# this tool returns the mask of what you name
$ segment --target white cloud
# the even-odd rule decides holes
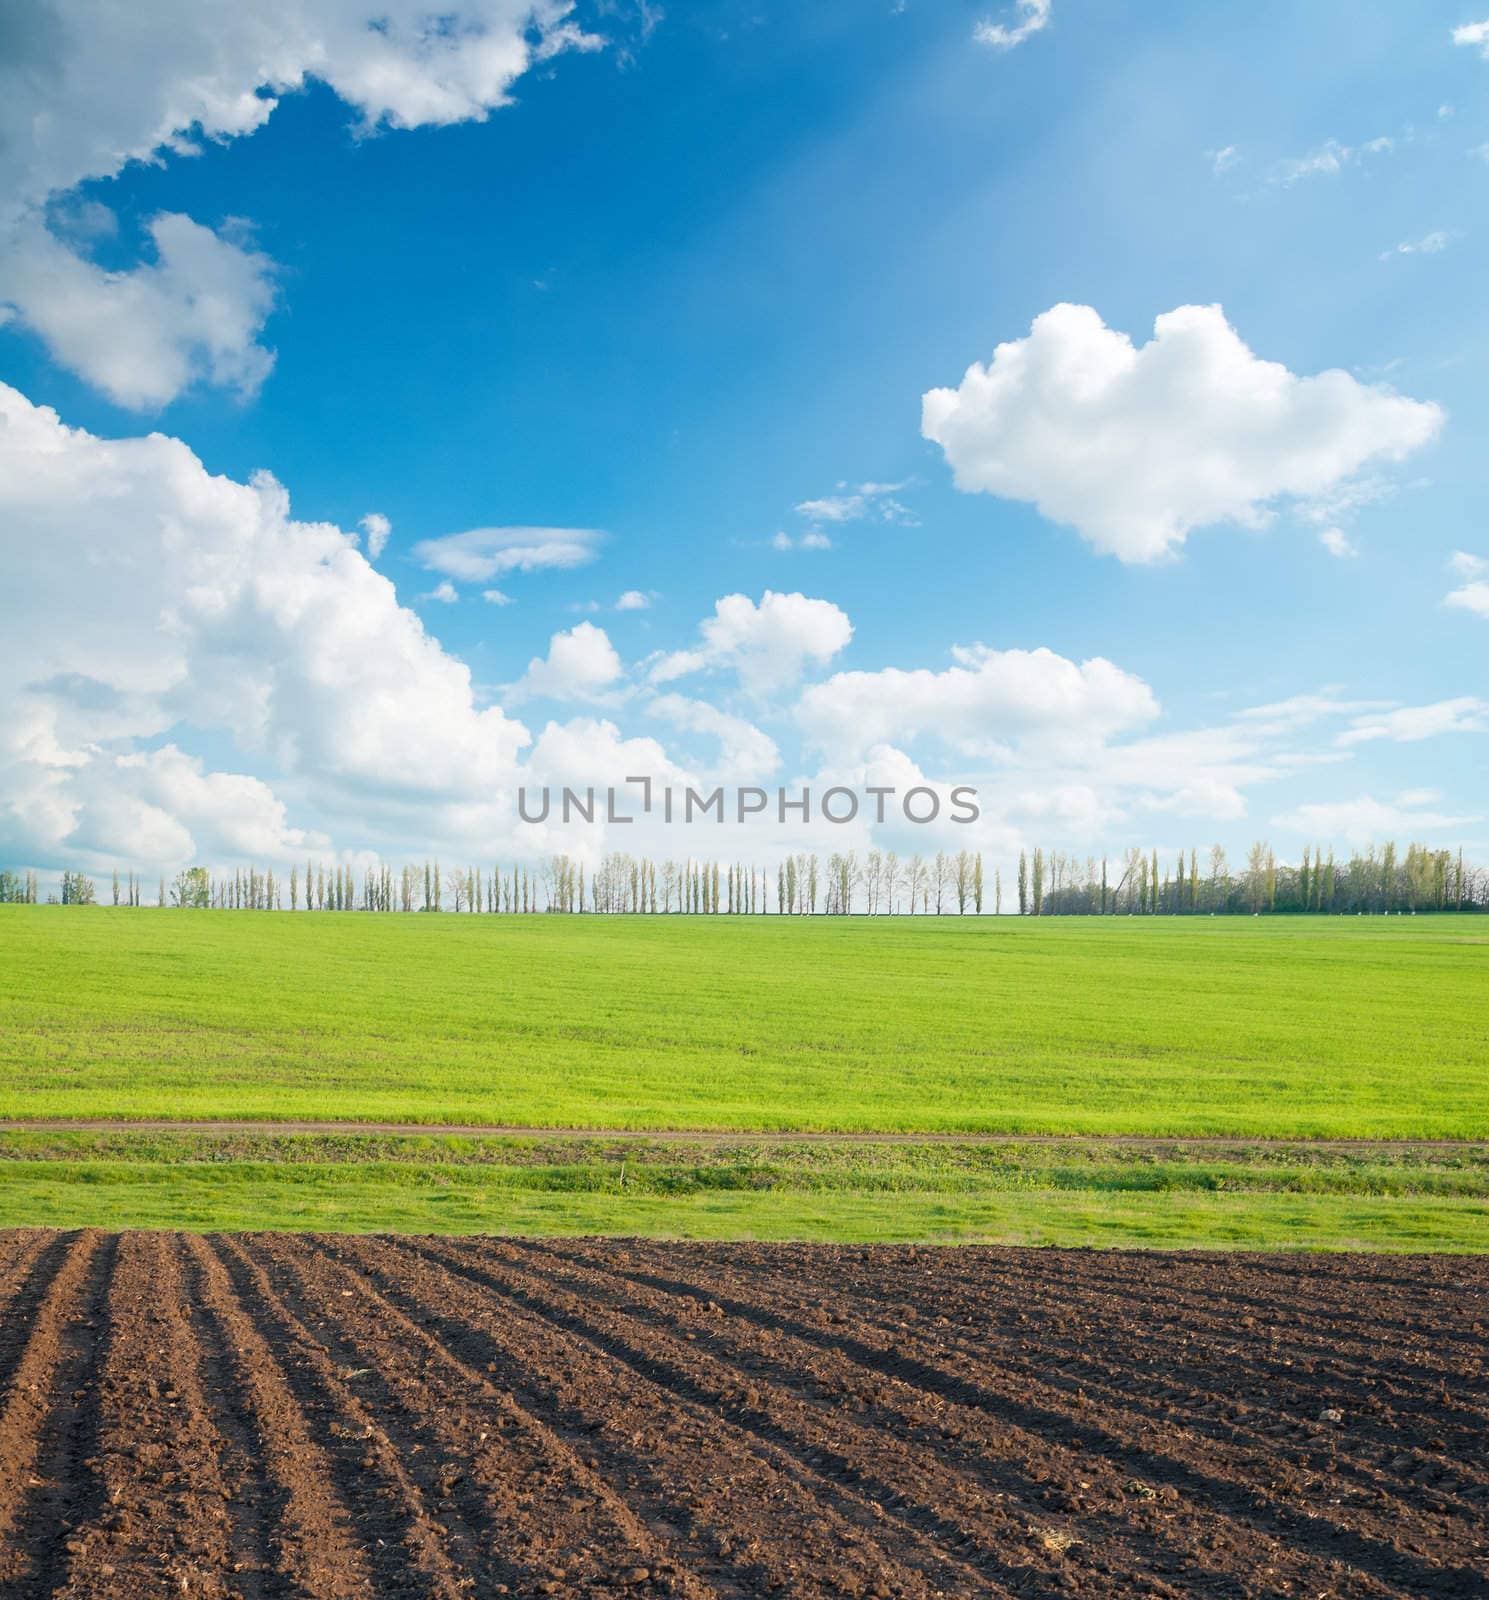
[[[780,766],[780,754],[774,740],[747,720],[722,711],[708,703],[673,693],[654,696],[647,704],[647,713],[662,718],[680,730],[708,735],[719,740],[720,750],[715,763],[703,765],[704,775],[713,783],[744,784],[757,783],[773,774]]]
[[[908,487],[906,483],[881,483],[867,482],[854,486],[839,484],[835,494],[804,501],[794,507],[795,511],[814,525],[823,523],[842,524],[868,520],[917,525],[917,520],[912,512],[894,496]]]
[[[1274,180],[1288,187],[1304,178],[1318,176],[1336,176],[1355,158],[1355,151],[1331,138],[1305,156],[1283,160],[1274,171]]]
[[[481,597],[486,603],[501,607],[514,603],[512,597],[498,589],[492,588],[481,591]]]
[[[1362,845],[1407,837],[1419,837],[1431,831],[1458,828],[1482,819],[1475,816],[1449,814],[1435,807],[1442,797],[1434,790],[1407,791],[1388,801],[1379,801],[1367,794],[1351,800],[1305,803],[1272,819],[1275,825],[1313,838],[1342,839],[1352,844]]]
[[[575,568],[594,560],[603,534],[596,530],[548,527],[487,527],[418,542],[411,553],[425,568],[461,582],[484,582],[509,572]]]
[[[445,604],[453,604],[459,601],[459,593],[454,584],[447,580],[441,582],[434,589],[419,597],[425,600]]]
[[[1399,143],[1411,143],[1415,138],[1414,132],[1409,125],[1402,132],[1400,138],[1384,135],[1369,139],[1356,146],[1349,146],[1331,137],[1304,156],[1284,159],[1272,168],[1268,181],[1289,188],[1303,179],[1338,176],[1347,168],[1359,165],[1364,157],[1394,153]]]
[[[765,695],[795,683],[807,666],[825,664],[849,643],[853,629],[846,614],[829,601],[809,598],[798,592],[787,594],[766,590],[758,605],[744,594],[727,595],[716,602],[714,615],[700,623],[701,643],[693,649],[666,654],[651,665],[650,680],[656,685],[701,671],[725,669],[735,671],[742,687],[751,695]]]
[[[1228,145],[1217,150],[1206,152],[1211,162],[1213,175],[1219,176],[1230,170],[1242,160],[1237,147],[1233,145]]]
[[[391,523],[385,515],[375,512],[370,512],[361,518],[359,524],[366,536],[366,546],[369,559],[375,561],[380,558],[388,542],[391,532]]]
[[[795,717],[810,743],[840,756],[860,753],[876,744],[896,744],[929,736],[962,753],[987,756],[1003,755],[1019,743],[1058,744],[1093,742],[1143,725],[1158,715],[1158,704],[1147,684],[1099,657],[1077,664],[1047,649],[998,651],[979,644],[953,651],[957,664],[943,671],[890,669],[840,673],[803,691]]]
[[[1444,604],[1453,608],[1465,610],[1475,615],[1489,619],[1489,581],[1480,580],[1467,583],[1452,591],[1445,597]]]
[[[346,534],[327,524],[294,521],[283,489],[265,474],[247,484],[209,475],[187,446],[163,435],[111,441],[62,426],[54,413],[0,384],[0,587],[7,596],[7,644],[0,660],[0,839],[12,857],[37,859],[87,842],[75,836],[120,780],[119,759],[176,727],[231,731],[240,749],[291,777],[302,795],[355,793],[364,816],[389,798],[485,796],[510,775],[529,734],[497,708],[477,709],[468,668],[445,653]],[[245,792],[267,805],[257,781],[203,772],[204,792],[222,791],[219,811]],[[188,808],[177,810],[177,861],[189,854]],[[122,859],[140,859],[138,844],[117,837],[107,845]],[[161,785],[147,795],[132,778],[140,804],[163,810]],[[184,769],[174,768],[173,793],[190,789]]]
[[[1489,560],[1465,551],[1455,551],[1447,564],[1450,571],[1467,581],[1445,596],[1444,604],[1455,609],[1461,609],[1482,617],[1489,618],[1489,580]]]
[[[974,28],[974,39],[979,43],[1001,51],[1011,50],[1048,25],[1051,11],[1051,0],[1015,0],[1019,20],[1011,26],[987,20],[979,21]]]
[[[1359,553],[1357,547],[1342,530],[1336,527],[1322,529],[1319,535],[1319,542],[1329,554],[1338,559],[1348,559],[1357,557]]]
[[[251,134],[268,120],[280,97],[317,78],[359,114],[361,129],[423,127],[483,119],[510,99],[512,85],[532,64],[565,49],[592,49],[602,42],[577,27],[564,0],[462,0],[438,12],[419,0],[260,0],[249,6],[225,0],[157,0],[134,6],[99,5],[93,0],[37,0],[8,10],[0,72],[0,294],[44,340],[56,359],[127,407],[162,406],[195,381],[211,381],[250,394],[268,373],[273,356],[257,342],[273,298],[270,266],[262,256],[184,217],[158,217],[152,225],[156,259],[126,271],[106,272],[45,229],[46,204],[87,180],[112,178],[132,162],[197,154],[204,143]]]
[[[1445,230],[1433,230],[1415,240],[1403,240],[1389,250],[1381,252],[1380,260],[1388,260],[1400,255],[1431,254],[1441,253],[1454,241],[1455,235]]]
[[[644,610],[649,609],[653,602],[653,596],[649,593],[637,590],[629,590],[622,593],[615,602],[615,611],[622,612]]]
[[[1457,26],[1451,31],[1454,45],[1479,48],[1485,59],[1489,61],[1489,19],[1482,21]]]
[[[1489,731],[1489,702],[1472,696],[1462,696],[1422,706],[1401,708],[1355,717],[1352,727],[1337,736],[1336,744],[1345,747],[1372,741],[1415,742],[1448,733]]]
[[[1128,562],[1151,562],[1172,554],[1193,529],[1224,522],[1258,528],[1281,499],[1309,499],[1334,491],[1371,462],[1398,460],[1432,439],[1442,423],[1442,410],[1334,370],[1300,379],[1278,363],[1261,360],[1243,343],[1217,306],[1186,306],[1157,317],[1153,340],[1141,347],[1105,325],[1091,307],[1066,304],[1036,317],[1028,337],[998,346],[990,364],[973,363],[957,389],[936,388],[923,395],[923,435],[942,447],[959,489],[1034,503],[1047,518],[1075,527],[1094,547]]]
[[[153,0],[149,6],[109,7],[82,0],[35,0],[8,21],[0,97],[0,196],[36,205],[88,178],[112,177],[132,161],[150,160],[163,150],[193,153],[193,139],[222,140],[253,133],[267,121],[281,98],[313,78],[325,83],[360,116],[362,127],[416,128],[482,120],[509,101],[512,86],[534,62],[568,48],[593,49],[600,41],[575,29],[567,0],[459,0],[439,11],[421,0],[261,0],[249,7],[226,0]]]
[[[591,622],[581,622],[570,630],[552,635],[547,658],[532,658],[524,674],[507,695],[508,703],[515,704],[524,699],[542,697],[558,700],[594,700],[612,687],[623,674],[623,665],[605,631]]]
[[[1240,720],[1274,731],[1290,731],[1313,724],[1325,718],[1358,714],[1391,709],[1392,701],[1348,701],[1341,699],[1336,689],[1327,689],[1320,692],[1298,694],[1283,700],[1243,709],[1239,714]]]
[[[256,342],[274,303],[273,266],[263,254],[225,239],[181,214],[158,214],[148,225],[156,259],[126,271],[108,272],[77,254],[37,224],[0,233],[0,302],[42,339],[55,360],[125,407],[158,408],[200,380],[231,388],[246,397],[255,393],[273,366],[273,354]]]

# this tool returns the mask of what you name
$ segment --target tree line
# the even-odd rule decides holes
[[[1411,843],[1403,854],[1394,842],[1355,851],[1347,860],[1336,861],[1333,850],[1306,846],[1297,865],[1279,863],[1270,844],[1259,840],[1249,848],[1243,865],[1233,871],[1222,845],[1211,845],[1202,864],[1197,849],[1161,864],[1156,850],[1128,849],[1118,861],[1037,849],[1020,855],[1017,884],[1019,912],[1032,915],[1215,915],[1299,913],[1342,914],[1489,910],[1489,872],[1465,863],[1462,853]]]
[[[309,861],[284,873],[254,865],[215,875],[198,865],[157,881],[150,904],[197,909],[379,912],[803,915],[978,915],[1005,911],[1001,869],[985,879],[982,855],[968,850],[905,857],[877,850],[789,854],[767,869],[744,863],[607,854],[591,869],[574,857],[558,853],[538,864],[442,869],[437,859],[396,869],[382,862],[360,868]],[[1020,853],[1011,909],[1025,915],[1216,915],[1298,913],[1334,914],[1489,910],[1489,872],[1464,863],[1463,854],[1419,845],[1370,847],[1336,863],[1334,852],[1306,846],[1297,865],[1279,863],[1270,845],[1258,840],[1233,872],[1223,846],[1211,845],[1202,862],[1195,848],[1161,864],[1157,850],[1130,848],[1118,859],[1037,849]],[[36,903],[40,894],[37,873],[0,870],[0,902]],[[69,870],[49,900],[71,905],[101,903],[93,879]],[[138,907],[148,903],[142,874],[112,872],[111,904]]]

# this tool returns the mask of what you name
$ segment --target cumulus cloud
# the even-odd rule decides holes
[[[117,760],[175,727],[231,730],[240,748],[291,775],[303,791],[333,794],[351,788],[373,809],[381,796],[459,796],[488,791],[509,775],[529,734],[497,708],[477,708],[467,667],[445,653],[356,547],[357,539],[327,524],[294,521],[284,489],[265,474],[246,484],[210,475],[185,445],[162,435],[111,441],[62,425],[54,413],[0,384],[0,584],[7,596],[7,646],[0,659],[0,837],[15,855],[40,856],[66,847],[122,771]],[[203,773],[198,792],[236,804],[245,789]],[[175,790],[187,788],[185,769],[177,767]]]
[[[1453,590],[1445,597],[1444,604],[1452,608],[1465,610],[1477,616],[1489,619],[1489,581],[1480,580],[1465,584]]]
[[[983,19],[974,26],[974,38],[978,43],[1000,51],[1011,50],[1048,25],[1051,11],[1051,0],[1016,0],[1017,21],[1010,25]]]
[[[1322,529],[1319,535],[1319,542],[1329,554],[1337,559],[1350,559],[1358,556],[1358,549],[1346,534],[1336,526]]]
[[[526,698],[543,697],[558,700],[593,700],[623,676],[623,664],[604,630],[589,622],[581,622],[570,630],[552,635],[546,658],[533,658],[522,677],[507,694],[508,703],[514,704]]]
[[[570,569],[594,560],[603,535],[598,530],[548,527],[485,527],[415,543],[412,554],[425,568],[459,582],[484,582],[510,572],[529,572],[542,569]]]
[[[35,222],[0,233],[7,247],[0,256],[0,308],[40,336],[53,358],[123,406],[137,409],[163,406],[199,380],[252,396],[271,370],[274,355],[256,342],[274,303],[273,265],[259,252],[226,239],[181,214],[158,214],[147,226],[156,258],[126,271],[106,271],[80,256]]]
[[[1489,61],[1489,19],[1457,26],[1452,31],[1452,40],[1455,45],[1474,48],[1478,48],[1485,59]]]
[[[846,614],[830,601],[766,590],[758,605],[744,594],[727,595],[716,602],[714,615],[700,623],[700,642],[695,648],[663,655],[650,666],[650,681],[658,685],[702,671],[730,670],[736,673],[741,687],[754,696],[766,695],[795,683],[809,665],[823,665],[847,645],[854,631]]]
[[[7,10],[0,75],[0,298],[44,339],[55,358],[126,407],[160,406],[200,379],[250,394],[268,372],[273,356],[257,342],[273,300],[272,275],[263,256],[184,217],[159,217],[151,225],[156,260],[122,272],[105,272],[46,228],[47,203],[89,179],[112,178],[132,162],[197,154],[205,142],[251,134],[267,121],[281,97],[313,79],[326,83],[357,115],[361,132],[481,120],[509,101],[512,86],[532,65],[564,50],[597,48],[603,41],[578,27],[565,0],[461,0],[439,12],[416,0],[264,0],[246,7],[226,0],[155,0],[144,6],[100,6],[89,0],[36,0]],[[77,229],[64,227],[73,244],[85,243]]]
[[[795,710],[796,720],[814,746],[839,754],[861,752],[872,746],[931,737],[963,753],[987,756],[1003,755],[1020,742],[1098,741],[1145,724],[1158,714],[1158,703],[1147,684],[1100,657],[1077,664],[1047,649],[997,651],[981,644],[953,651],[957,664],[943,671],[890,669],[839,673],[804,690]]]
[[[617,598],[614,609],[618,612],[636,611],[649,609],[653,602],[653,594],[633,589],[625,591]]]
[[[936,388],[923,395],[922,434],[942,447],[958,488],[1033,503],[1049,519],[1072,526],[1097,549],[1127,562],[1152,562],[1172,554],[1194,529],[1224,522],[1258,528],[1278,503],[1333,493],[1368,464],[1401,459],[1434,438],[1444,418],[1440,409],[1334,369],[1308,378],[1253,355],[1216,306],[1185,306],[1157,317],[1153,340],[1141,347],[1105,324],[1090,306],[1061,304],[1035,319],[1028,337],[998,346],[990,363],[970,366],[958,388]]]

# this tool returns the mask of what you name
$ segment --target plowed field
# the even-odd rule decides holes
[[[0,1594],[10,1597],[647,1595],[720,1596],[1482,1596],[1489,1593],[1489,1259],[1314,1257],[261,1235],[66,1234],[0,1233]]]

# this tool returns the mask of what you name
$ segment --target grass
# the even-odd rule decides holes
[[[1472,918],[1049,921],[292,916],[0,907],[0,1117],[22,1125],[0,1135],[0,1225],[305,1228],[450,1233],[631,1233],[698,1238],[969,1241],[1075,1245],[1482,1251],[1489,1240],[1489,922]],[[380,1134],[357,1126],[372,1121],[699,1132],[698,1138]],[[55,1118],[248,1120],[252,1130],[56,1129]],[[789,1130],[980,1135],[980,1142],[812,1142],[772,1138]],[[294,1119],[343,1121],[335,1134],[295,1132]]]
[[[34,1127],[0,1135],[0,1222],[22,1224],[470,1233],[632,1233],[691,1238],[971,1241],[1079,1245],[1472,1251],[1489,1249],[1489,1145],[1371,1147],[1239,1144],[1219,1154],[1203,1143],[1110,1140],[917,1144],[833,1141],[805,1146],[768,1138],[686,1141],[286,1132],[76,1131]]]
[[[206,1229],[262,1228],[392,1232],[649,1235],[659,1237],[914,1241],[1123,1246],[1480,1252],[1489,1247],[1483,1198],[1388,1197],[1348,1193],[1206,1192],[1192,1187],[1145,1191],[1053,1188],[867,1190],[783,1187],[682,1186],[677,1192],[618,1184],[613,1174],[549,1174],[546,1181],[512,1181],[511,1169],[385,1163],[168,1165],[126,1162],[11,1161],[0,1165],[0,1214],[5,1224]]]
[[[276,915],[0,906],[0,1116],[385,1120],[631,1128],[887,1130],[1368,1138],[1479,1138],[1489,1132],[1489,923],[1470,917],[1335,919],[795,919]]]

